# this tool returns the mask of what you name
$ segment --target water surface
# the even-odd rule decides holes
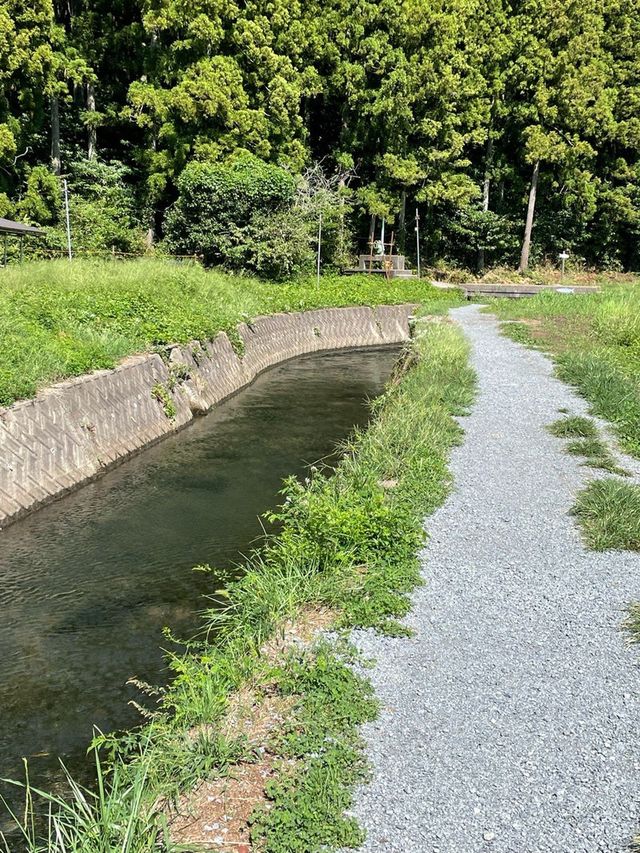
[[[282,477],[303,472],[305,466],[327,456],[355,425],[367,422],[367,399],[379,394],[390,374],[398,350],[373,350],[308,356],[275,368],[187,429],[149,449],[92,484],[0,532],[0,777],[21,778],[21,756],[28,756],[34,782],[48,787],[59,775],[58,756],[77,769],[95,726],[106,732],[140,723],[138,713],[128,703],[138,692],[125,682],[133,676],[155,684],[165,680],[162,627],[169,625],[180,636],[191,636],[198,626],[197,610],[204,605],[202,595],[215,588],[215,578],[191,570],[200,563],[224,568],[235,564],[262,532],[258,516],[276,504]]]

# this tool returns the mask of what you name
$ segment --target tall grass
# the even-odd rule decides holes
[[[319,287],[314,279],[281,285],[216,271],[207,271],[195,263],[178,263],[166,260],[142,259],[130,261],[47,261],[0,269],[0,407],[33,395],[39,387],[60,379],[111,366],[126,355],[169,344],[212,338],[221,330],[230,330],[239,322],[259,315],[329,306],[393,304],[426,301],[442,311],[454,298],[424,282],[379,280],[371,277],[324,277]]]
[[[525,329],[528,342],[534,343],[549,351],[555,359],[559,377],[575,387],[590,401],[593,414],[611,421],[623,449],[640,458],[640,284],[606,288],[602,293],[585,296],[573,296],[547,292],[525,300],[495,300],[490,309],[502,319],[520,321],[503,327],[506,333],[522,341]]]
[[[272,515],[280,530],[248,559],[241,577],[212,592],[217,603],[206,615],[201,638],[170,661],[174,679],[153,710],[153,719],[140,733],[98,739],[113,768],[106,779],[99,769],[100,787],[95,797],[75,787],[70,801],[59,802],[49,797],[54,833],[42,844],[25,831],[28,853],[75,851],[145,853],[168,848],[158,804],[192,786],[199,779],[222,774],[241,756],[250,761],[244,742],[222,737],[219,725],[231,694],[247,683],[285,684],[290,677],[264,651],[264,644],[306,608],[331,608],[342,627],[366,626],[396,634],[405,630],[397,621],[409,608],[409,592],[421,581],[417,553],[424,540],[423,517],[443,501],[451,487],[446,464],[451,447],[460,441],[462,432],[453,415],[463,414],[473,399],[475,378],[468,364],[468,347],[459,331],[447,323],[430,323],[419,333],[402,370],[376,405],[372,425],[349,441],[335,474],[312,468],[306,481],[286,480],[280,509]],[[330,849],[359,835],[350,822],[343,823],[342,812],[350,800],[349,787],[363,774],[353,726],[372,715],[371,700],[345,671],[326,657],[296,662],[295,689],[302,692],[305,720],[294,725],[288,742],[298,770],[273,792],[273,808],[256,823],[259,849],[278,851],[297,850],[292,839],[309,838],[308,851]]]

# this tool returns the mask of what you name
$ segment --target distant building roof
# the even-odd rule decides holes
[[[43,236],[44,232],[41,229],[26,225],[22,223],[16,222],[0,217],[0,234],[8,234],[16,236],[30,235],[37,236]]]

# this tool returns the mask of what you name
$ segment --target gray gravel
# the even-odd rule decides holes
[[[630,553],[595,554],[584,549],[569,512],[576,492],[594,473],[562,451],[563,442],[549,435],[543,427],[558,417],[559,407],[586,414],[586,403],[553,377],[551,364],[542,354],[524,348],[500,336],[495,320],[471,305],[452,312],[473,344],[480,393],[471,416],[462,420],[467,438],[451,459],[457,491],[426,523],[431,539],[423,555],[426,586],[417,592],[407,624],[417,632],[412,639],[390,639],[359,631],[354,639],[365,654],[378,660],[370,674],[384,708],[380,719],[364,729],[375,778],[358,792],[355,812],[369,833],[365,850],[424,853],[623,851],[639,827],[640,742],[638,652],[627,645],[619,628],[628,601],[640,598],[640,557]]]

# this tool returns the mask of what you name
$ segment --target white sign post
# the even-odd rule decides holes
[[[565,270],[565,262],[569,259],[570,255],[567,250],[565,250],[559,254],[559,258],[561,262],[561,282],[565,281],[564,280]]]

